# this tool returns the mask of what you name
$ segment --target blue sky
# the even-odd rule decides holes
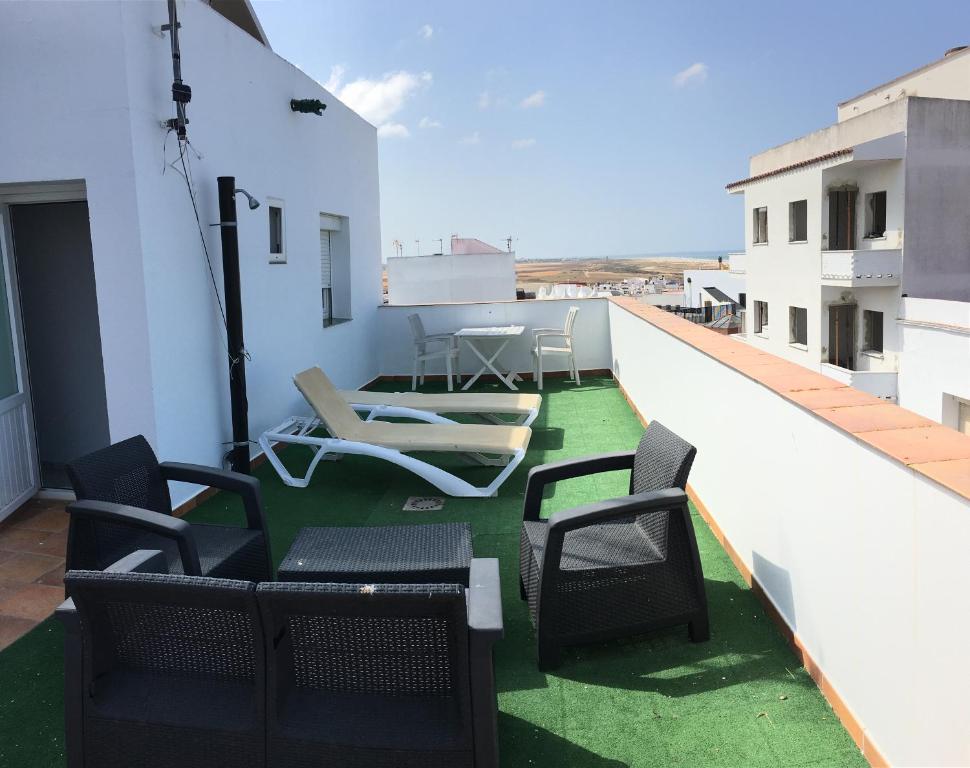
[[[970,42],[970,3],[896,0],[840,2],[620,2],[432,2],[425,0],[258,0],[254,4],[274,50],[325,84],[379,127],[383,256],[393,255],[392,240],[402,240],[405,254],[438,250],[436,240],[457,233],[499,244],[510,234],[520,258],[547,258],[733,249],[741,245],[744,231],[739,199],[725,194],[724,184],[747,175],[747,156],[834,122],[836,103],[941,56],[951,46]]]

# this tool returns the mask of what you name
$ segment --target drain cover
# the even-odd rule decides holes
[[[444,499],[439,497],[417,496],[408,498],[403,508],[403,511],[437,511],[442,509],[444,504]]]

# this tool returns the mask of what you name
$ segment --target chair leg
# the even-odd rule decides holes
[[[412,383],[412,391],[416,391],[418,378],[418,374],[419,360],[417,355],[415,355],[413,366]]]
[[[423,386],[425,383],[426,361],[422,359],[420,363],[420,372],[419,383]]]
[[[710,639],[709,619],[707,614],[703,613],[695,617],[688,625],[688,631],[690,640],[695,643],[704,642]]]
[[[453,392],[452,369],[452,358],[450,354],[445,357],[446,369],[447,392]]]
[[[527,600],[528,597],[524,582],[521,576],[519,578],[519,585],[520,599],[524,601]]]
[[[542,357],[541,353],[537,353],[537,387],[540,392],[543,388],[543,376]]]
[[[574,355],[571,355],[570,357],[572,364],[574,378],[576,386],[580,386],[581,384],[580,377],[578,371],[578,367],[576,363]]]

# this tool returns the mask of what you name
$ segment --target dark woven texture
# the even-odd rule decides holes
[[[71,570],[65,577],[81,618],[83,657],[82,680],[72,682],[81,687],[81,713],[85,764],[102,768],[184,766],[265,766],[265,670],[262,631],[255,599],[255,584],[248,582],[155,574],[126,574]]]
[[[282,581],[376,583],[436,582],[467,585],[469,565],[472,557],[471,526],[467,523],[449,523],[399,526],[330,528],[307,527],[300,530],[280,566],[277,577]]]
[[[472,766],[474,761],[469,642],[464,588],[455,584],[332,584],[294,583],[262,583],[257,592],[267,634],[276,640],[269,661],[269,764],[301,766]]]
[[[699,640],[706,632],[706,607],[699,558],[686,507],[617,517],[565,531],[557,568],[542,572],[549,536],[549,522],[524,520],[520,536],[520,577],[523,594],[537,628],[540,662],[544,667],[556,666],[560,646],[668,626],[673,623],[697,621]],[[657,422],[652,422],[639,443],[631,473],[631,493],[685,487],[696,449]]]
[[[112,445],[69,463],[66,468],[78,499],[117,503],[168,515],[173,514],[168,487],[154,453],[144,437],[137,436]],[[164,536],[110,523],[72,517],[67,562],[68,569],[103,569],[137,549],[161,550],[165,553],[169,572],[175,574],[184,573],[176,541]],[[260,580],[269,578],[265,534],[261,530],[222,525],[194,524],[190,530],[198,552],[202,575],[224,578]]]

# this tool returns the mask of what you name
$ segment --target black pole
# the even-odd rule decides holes
[[[245,355],[240,284],[239,258],[234,177],[218,177],[218,191],[222,252],[230,384],[233,445],[229,453],[230,470],[250,474],[250,461],[248,425],[248,402],[246,388]]]

